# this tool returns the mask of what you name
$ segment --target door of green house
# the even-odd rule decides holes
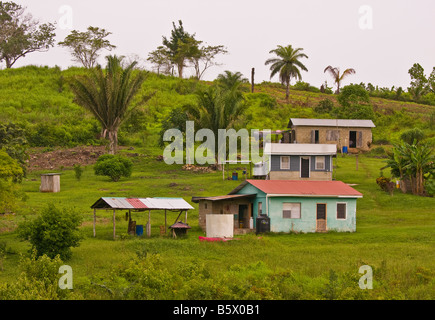
[[[237,227],[241,229],[245,228],[249,228],[249,223],[248,210],[248,206],[246,205],[239,205],[238,225]],[[248,217],[248,223],[246,223],[247,219]]]
[[[317,203],[316,214],[316,232],[326,232],[327,228],[326,221],[327,211],[327,207],[325,203]]]

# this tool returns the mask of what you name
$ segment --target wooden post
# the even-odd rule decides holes
[[[150,216],[150,211],[149,209],[148,216],[147,231],[147,236],[150,237],[151,235],[151,231]]]
[[[187,209],[185,212],[185,222],[187,225]]]
[[[96,208],[94,208],[93,219],[93,236],[96,237]]]
[[[165,232],[166,234],[167,226],[167,211],[165,208]]]
[[[116,210],[114,208],[113,213],[113,238],[115,241],[116,235],[116,225],[115,227],[116,223],[115,225]]]

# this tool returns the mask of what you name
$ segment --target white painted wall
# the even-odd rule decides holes
[[[219,238],[225,237],[232,238],[234,230],[234,216],[231,214],[206,214],[206,236],[209,237],[221,237]]]

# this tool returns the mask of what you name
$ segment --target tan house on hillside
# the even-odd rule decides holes
[[[372,142],[372,130],[375,126],[372,120],[335,119],[307,119],[291,118],[288,125],[290,138],[290,143],[315,144],[335,144],[340,151],[356,152],[360,150],[364,151],[368,151]]]

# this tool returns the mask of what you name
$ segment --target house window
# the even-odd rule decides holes
[[[283,219],[300,219],[301,217],[301,203],[283,203],[283,208],[282,215]]]
[[[280,159],[280,169],[287,170],[291,169],[290,168],[290,157],[288,156],[281,156]]]
[[[339,130],[327,130],[326,133],[326,141],[337,141],[339,140],[340,132]]]
[[[325,170],[325,156],[316,156],[315,167],[316,170]]]
[[[345,203],[337,203],[337,219],[346,219],[347,217],[347,204]]]
[[[207,203],[204,203],[204,208],[207,209]]]
[[[258,202],[258,215],[261,215],[262,213],[262,202]]]

